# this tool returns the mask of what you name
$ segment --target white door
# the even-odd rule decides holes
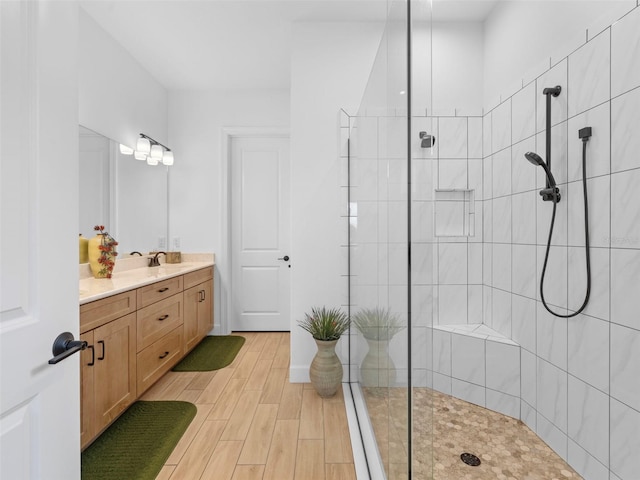
[[[39,2],[25,1],[0,2],[1,83],[0,88],[0,478],[4,480],[51,479],[80,479],[79,355],[73,355],[54,366],[49,364],[53,341],[61,332],[70,331],[77,339],[79,335],[77,243],[78,213],[78,142],[77,43],[78,7],[72,2]]]
[[[234,137],[231,141],[231,218],[232,230],[231,241],[232,277],[232,329],[239,331],[290,331],[290,268],[295,259],[289,258],[290,232],[289,137]]]

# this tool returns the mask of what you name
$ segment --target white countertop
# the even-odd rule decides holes
[[[126,260],[123,259],[120,271],[116,268],[111,279],[81,278],[79,282],[79,304],[81,305],[163,280],[214,265],[214,254],[202,254],[194,255],[191,259],[189,254],[183,254],[184,262],[176,264],[169,264],[163,263],[158,267],[152,267],[126,268]],[[115,266],[118,267],[118,261]]]

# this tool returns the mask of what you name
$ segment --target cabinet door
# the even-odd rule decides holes
[[[198,304],[198,326],[199,338],[203,338],[213,329],[213,280],[209,280],[197,287],[201,292],[201,298]]]
[[[93,331],[90,331],[81,335],[79,340],[88,342],[89,347],[81,352],[81,369],[80,373],[81,381],[81,447],[84,448],[93,438],[96,432],[94,422],[95,413],[94,408],[94,371],[93,366],[95,363],[95,352],[93,347],[94,341]]]
[[[201,294],[201,287],[198,285],[184,291],[184,303],[183,328],[185,352],[191,350],[200,340],[198,325],[198,316]]]
[[[134,313],[104,325],[94,330],[95,359],[94,374],[94,383],[96,432],[99,432],[112,421],[136,399],[136,317]]]

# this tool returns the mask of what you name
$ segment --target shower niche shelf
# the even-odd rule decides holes
[[[434,215],[434,233],[436,237],[473,237],[475,234],[475,193],[473,189],[436,189],[434,197],[435,202]]]

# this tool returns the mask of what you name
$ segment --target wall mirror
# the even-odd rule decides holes
[[[79,233],[88,238],[95,236],[94,225],[104,225],[106,230],[119,242],[118,249],[120,258],[135,250],[145,254],[150,251],[166,249],[168,234],[168,167],[163,165],[151,166],[144,161],[138,161],[131,155],[122,155],[117,142],[80,125],[79,131]]]

